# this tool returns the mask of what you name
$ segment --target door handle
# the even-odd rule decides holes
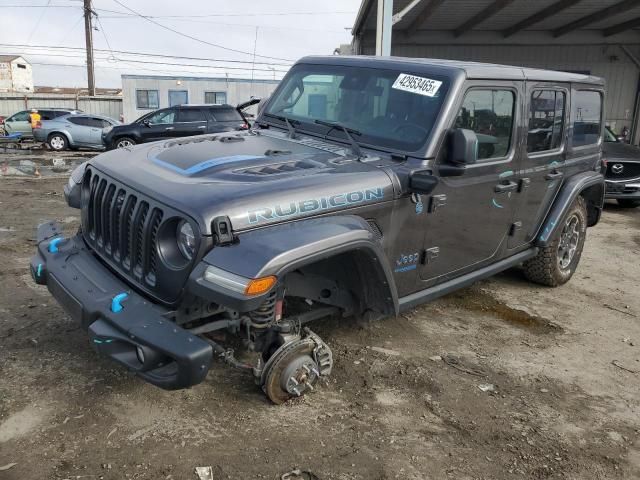
[[[551,172],[545,176],[545,180],[552,181],[550,180],[555,180],[563,177],[563,172],[556,171],[552,171],[554,172]]]
[[[512,191],[514,191],[518,189],[518,183],[511,181],[507,181],[509,182],[502,183],[495,186],[495,192],[498,193],[502,193]]]
[[[196,128],[200,129],[204,129],[207,127],[205,126],[199,126]]]
[[[174,127],[166,127],[165,130],[174,130]]]

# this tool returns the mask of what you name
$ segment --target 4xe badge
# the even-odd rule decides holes
[[[398,273],[403,272],[409,271],[417,268],[417,264],[419,259],[419,253],[418,252],[411,254],[407,255],[405,254],[401,254],[395,263],[396,267],[394,271]]]

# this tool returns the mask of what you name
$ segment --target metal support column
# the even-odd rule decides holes
[[[392,28],[393,4],[393,0],[378,0],[377,3],[378,8],[377,13],[376,42],[376,56],[391,56],[391,50]]]

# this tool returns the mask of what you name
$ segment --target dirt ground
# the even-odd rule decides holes
[[[67,208],[60,193],[66,178],[0,178],[0,479],[23,480],[54,479],[195,479],[196,466],[213,466],[214,479],[275,479],[297,467],[313,472],[319,479],[577,479],[640,479],[640,209],[631,212],[609,204],[598,227],[590,229],[580,267],[570,283],[554,290],[529,284],[516,269],[405,314],[364,327],[349,321],[326,321],[313,327],[333,348],[336,366],[330,382],[308,397],[280,407],[271,405],[246,374],[217,364],[205,382],[187,391],[167,392],[148,385],[92,351],[85,332],[72,322],[43,287],[35,287],[28,274],[28,260],[33,251],[35,226],[44,219],[56,218],[72,231],[78,224],[78,212]]]

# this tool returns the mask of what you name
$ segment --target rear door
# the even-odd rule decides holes
[[[208,120],[204,108],[182,107],[178,109],[178,117],[175,126],[174,136],[180,137],[197,135],[207,133]]]
[[[425,283],[422,288],[456,277],[499,259],[505,250],[514,210],[517,184],[514,172],[518,145],[518,127],[522,113],[523,82],[469,82],[451,127],[474,130],[478,138],[478,162],[467,166],[462,176],[442,176],[427,205],[425,244],[425,254],[420,276]],[[446,160],[439,158],[437,168]]]
[[[527,128],[526,140],[521,147],[520,162],[518,166],[518,187],[517,202],[512,234],[509,239],[509,248],[513,249],[528,243],[534,238],[554,199],[560,188],[565,173],[567,142],[567,130],[569,91],[569,85],[533,82],[527,82],[526,92],[525,121]]]

